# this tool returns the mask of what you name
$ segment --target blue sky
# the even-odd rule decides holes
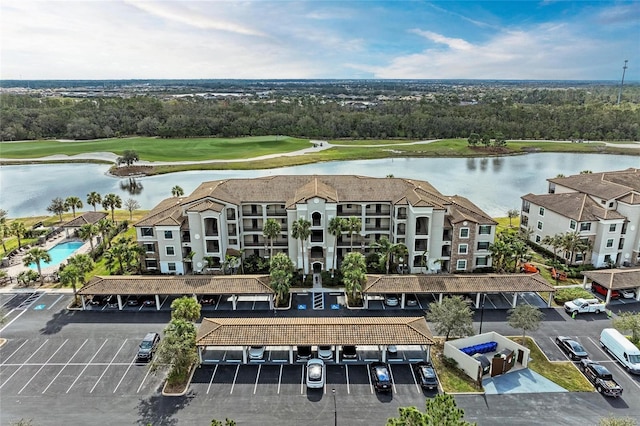
[[[334,78],[620,80],[624,59],[629,60],[626,79],[640,82],[640,1],[634,1],[381,1],[290,1],[270,0],[248,1],[201,1],[0,0],[0,79],[257,78]]]

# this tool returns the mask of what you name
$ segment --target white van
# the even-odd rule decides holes
[[[604,350],[612,355],[629,371],[635,374],[640,374],[640,350],[616,329],[608,328],[601,331],[600,343]]]

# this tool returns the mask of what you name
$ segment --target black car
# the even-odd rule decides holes
[[[311,358],[312,356],[312,350],[311,346],[298,346],[297,349],[297,359],[300,360],[307,360]]]
[[[343,358],[348,359],[353,359],[357,358],[357,355],[356,346],[352,346],[346,345],[348,346],[343,346],[342,354]]]
[[[158,333],[150,332],[144,338],[140,344],[137,356],[137,360],[143,360],[150,361],[154,354],[160,341],[160,336]]]
[[[438,389],[438,379],[432,364],[429,362],[418,362],[414,367],[415,372],[418,382],[423,389],[430,389],[428,390]]]
[[[392,392],[392,383],[391,379],[390,370],[386,363],[378,362],[373,362],[369,367],[372,379],[372,383],[376,391],[381,392]]]
[[[573,360],[577,360],[584,359],[588,358],[588,354],[582,345],[577,342],[569,337],[562,336],[558,336],[555,340],[557,345]]]

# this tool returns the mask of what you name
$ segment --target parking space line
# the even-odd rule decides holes
[[[283,365],[280,365],[279,379],[278,383],[277,392],[278,395],[280,393],[281,379],[282,377]]]
[[[222,297],[220,294],[219,297],[217,299],[216,306],[215,304],[214,310],[217,310],[220,302],[222,298]]]
[[[59,301],[64,297],[66,296],[63,294],[59,296],[58,299],[57,299],[46,309],[49,310]]]
[[[14,375],[21,369],[24,364],[21,364],[16,370],[9,378],[0,385],[0,389],[8,382],[9,382]],[[31,353],[33,354],[24,362],[27,362],[47,343],[49,339],[46,339],[35,352]]]
[[[48,361],[50,361],[58,352],[68,341],[68,339],[66,339],[58,348],[36,372],[18,392],[18,394],[22,394],[21,393],[31,382],[40,372],[46,365]]]
[[[97,355],[107,342],[110,339],[105,339],[105,342],[98,349],[94,355],[85,366],[80,373],[69,387],[66,392],[67,393],[70,391],[73,386],[86,370]]]
[[[115,388],[113,392],[114,393],[115,393],[122,382],[124,378],[130,369],[137,359],[137,355],[136,355],[129,364],[126,370],[118,383]]]
[[[233,381],[230,391],[230,394],[232,394],[236,381],[239,370],[240,364],[238,364],[236,368],[236,370]]]
[[[258,369],[255,382],[254,385],[254,389],[253,394],[255,395],[257,390],[257,386],[260,374],[261,368],[261,363],[258,367]]]
[[[151,371],[151,369],[147,367],[147,371],[136,392],[137,393],[139,393],[143,386],[145,382]],[[125,374],[126,376],[126,371]],[[124,379],[124,374],[123,377]],[[115,393],[115,390],[114,391]]]
[[[414,294],[415,299],[416,298],[418,305],[422,311],[423,309],[424,311],[424,309],[421,303],[419,297],[418,299],[417,295]]]
[[[219,364],[216,364],[208,386],[207,389],[206,393],[209,394],[210,389],[212,385],[214,378],[218,368]]]
[[[349,376],[349,370],[348,365],[345,365],[346,382],[347,388],[347,393],[350,394]]]
[[[397,390],[395,380],[393,374],[391,365],[390,364],[388,365],[389,369],[390,375],[393,388],[395,394],[396,393],[397,395]]]
[[[300,393],[303,394],[304,379],[305,371],[305,367],[303,364],[302,369],[301,376],[301,380],[300,385],[301,383]]]
[[[409,367],[409,368],[413,378],[418,393],[421,393],[421,388],[419,384],[418,383],[416,376],[414,372],[414,370],[410,364]]]
[[[1,366],[5,365],[7,360],[11,358],[17,352],[30,340],[28,339],[26,339],[12,354],[8,356],[2,364],[0,364],[0,366]]]
[[[367,371],[367,375],[369,382],[370,386],[370,390],[373,395],[374,392],[373,385],[371,379],[371,372],[369,370],[368,366],[366,367]]]
[[[109,368],[112,364],[115,359],[126,343],[128,339],[125,339],[123,343],[116,353],[115,354],[112,359],[102,373],[90,391],[90,393],[92,393],[100,381],[104,376]]]
[[[43,395],[58,377],[62,372],[70,363],[71,361],[77,354],[88,341],[88,339],[85,339],[85,340],[82,344],[76,351],[68,360],[64,365],[57,375],[56,375],[42,392]]]
[[[490,297],[486,298],[493,307],[493,309],[496,309],[496,306],[492,301]]]

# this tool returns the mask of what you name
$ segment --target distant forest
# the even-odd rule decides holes
[[[155,93],[151,94],[86,98],[3,93],[0,97],[0,140],[4,141],[55,138],[86,140],[90,139],[132,136],[187,137],[227,137],[277,135],[330,139],[379,139],[396,138],[419,139],[442,138],[466,138],[472,133],[483,135],[502,134],[506,139],[603,140],[640,140],[640,85],[631,85],[624,88],[623,102],[617,106],[618,87],[612,84],[573,87],[487,86],[442,85],[436,90],[422,92],[414,87],[400,91],[397,85],[381,84],[378,90],[369,82],[363,90],[345,89],[345,85],[317,92],[291,89],[266,91],[261,95],[255,90],[246,90],[243,95],[213,98]]]

